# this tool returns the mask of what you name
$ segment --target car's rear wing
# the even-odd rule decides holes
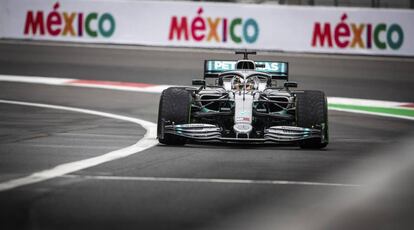
[[[260,61],[255,61],[256,67],[255,71],[266,73],[272,76],[272,79],[283,80],[288,80],[288,62]],[[221,73],[229,71],[233,71],[237,70],[236,65],[237,61],[217,60],[205,60],[204,67],[204,78],[215,78]]]

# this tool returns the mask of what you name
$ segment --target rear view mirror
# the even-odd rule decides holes
[[[204,86],[206,85],[206,81],[203,79],[193,79],[192,81],[192,85],[195,86]]]
[[[285,88],[297,88],[298,87],[298,83],[296,82],[285,82],[284,85]]]

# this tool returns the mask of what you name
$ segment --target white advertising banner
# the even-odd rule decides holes
[[[3,0],[0,4],[0,38],[13,39],[23,39],[103,43],[214,48],[226,48],[231,49],[242,48],[291,52],[332,53],[408,56],[414,56],[414,10],[398,10],[328,7],[302,7],[267,5],[221,3],[136,1],[120,0],[62,0],[58,1],[42,0]]]

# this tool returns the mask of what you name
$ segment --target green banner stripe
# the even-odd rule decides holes
[[[405,108],[392,108],[376,107],[364,106],[354,105],[334,104],[328,104],[328,107],[331,108],[346,109],[363,111],[370,112],[378,113],[395,115],[406,116],[414,117],[414,111],[413,109]]]

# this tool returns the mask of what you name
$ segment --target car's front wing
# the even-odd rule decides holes
[[[162,131],[161,135],[170,134],[180,136],[192,140],[203,142],[211,141],[232,142],[255,143],[273,142],[274,143],[296,143],[303,140],[316,138],[323,139],[321,129],[311,128],[307,128],[292,126],[273,126],[264,130],[263,138],[236,137],[223,137],[220,128],[211,124],[200,124],[179,124],[165,125]]]

